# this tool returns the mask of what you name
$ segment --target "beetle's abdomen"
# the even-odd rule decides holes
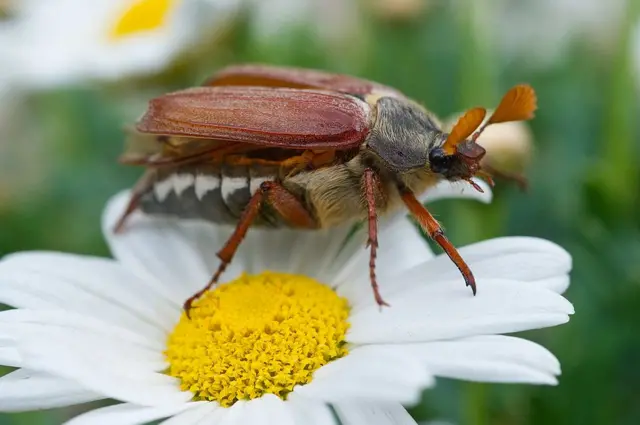
[[[158,169],[152,186],[141,198],[140,207],[143,212],[154,215],[166,215],[186,219],[201,219],[222,224],[236,224],[248,202],[263,182],[277,180],[277,167],[258,166],[190,165],[168,169]],[[254,224],[274,226],[282,225],[282,220],[266,206],[260,212]]]

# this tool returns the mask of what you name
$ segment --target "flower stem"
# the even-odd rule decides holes
[[[633,57],[631,53],[631,48],[635,34],[635,27],[640,17],[640,1],[628,1],[624,20],[620,28],[620,33],[616,43],[616,50],[612,61],[607,92],[600,152],[601,161],[596,170],[595,182],[608,204],[614,206],[616,210],[623,214],[633,214],[633,206],[637,196],[640,176],[637,171],[637,138],[635,130],[636,96]]]
[[[486,385],[478,383],[465,383],[465,403],[466,407],[464,411],[464,418],[463,423],[467,425],[484,425],[488,423],[487,404],[487,390]]]

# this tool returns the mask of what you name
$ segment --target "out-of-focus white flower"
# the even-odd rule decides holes
[[[330,42],[343,40],[348,38],[354,34],[358,28],[359,6],[355,0],[253,0],[251,11],[252,28],[258,40],[271,38],[282,34],[286,34],[292,30],[303,28],[308,30],[320,39]]]
[[[497,124],[488,127],[478,139],[478,143],[488,151],[483,161],[493,168],[505,172],[514,173],[520,173],[524,171],[531,158],[533,147],[533,139],[531,131],[528,125],[523,122],[509,122],[505,123]]]
[[[486,29],[490,34],[493,44],[509,58],[533,66],[546,66],[559,60],[571,43],[581,39],[592,48],[605,49],[614,42],[618,34],[616,29],[620,23],[625,11],[627,0],[546,0],[524,1],[502,0],[500,1],[484,1],[483,4],[492,9],[489,13],[484,14]]]
[[[0,57],[3,63],[0,78],[25,87],[49,87],[85,79],[116,79],[126,75],[154,73],[163,69],[181,53],[197,42],[199,38],[225,23],[241,4],[241,0],[46,0],[23,0],[16,4],[15,16],[0,27]]]
[[[7,86],[0,83],[0,213],[10,210],[18,205],[20,201],[39,193],[42,185],[46,180],[46,175],[52,165],[49,151],[38,136],[41,129],[37,126],[31,125],[33,119],[29,113],[28,104],[24,96]]]

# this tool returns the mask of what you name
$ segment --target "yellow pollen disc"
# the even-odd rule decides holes
[[[310,382],[314,371],[331,361],[347,354],[345,335],[348,328],[349,305],[346,299],[340,297],[330,288],[308,277],[274,272],[265,272],[258,275],[244,275],[207,293],[195,303],[190,312],[190,319],[183,315],[170,336],[165,354],[169,364],[167,373],[181,381],[181,388],[193,392],[197,400],[217,401],[224,406],[230,406],[238,400],[255,399],[268,392],[283,398],[297,385]]]
[[[170,12],[178,2],[178,0],[134,0],[126,10],[118,17],[109,34],[110,39],[114,40],[118,40],[147,31],[151,31],[165,26]]]

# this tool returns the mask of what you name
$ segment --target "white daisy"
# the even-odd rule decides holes
[[[574,310],[569,302],[558,294],[568,286],[571,258],[562,248],[544,240],[522,237],[494,239],[460,249],[477,276],[479,292],[474,298],[447,257],[434,256],[413,225],[400,214],[381,225],[378,271],[383,295],[392,306],[381,310],[373,300],[368,279],[368,254],[361,244],[361,234],[342,247],[347,228],[323,232],[266,231],[252,228],[225,277],[232,281],[205,295],[194,307],[190,321],[181,313],[181,303],[205,282],[216,265],[215,253],[231,230],[197,222],[184,222],[134,215],[125,234],[113,235],[110,230],[127,203],[127,194],[119,194],[107,206],[102,224],[115,260],[51,252],[14,253],[0,261],[0,301],[17,308],[0,313],[0,364],[21,368],[0,378],[0,411],[19,411],[57,407],[109,398],[121,403],[84,413],[68,422],[75,425],[136,424],[167,418],[163,424],[336,424],[331,407],[343,424],[415,424],[403,406],[418,402],[422,390],[433,385],[437,376],[475,381],[555,384],[561,367],[555,357],[543,347],[526,340],[501,334],[562,324]],[[461,187],[442,183],[427,198],[457,197]],[[466,188],[462,196],[478,196]]]
[[[222,26],[233,14],[240,4],[240,0],[55,0],[24,0],[17,3],[15,17],[0,28],[0,56],[3,60],[2,76],[14,83],[31,87],[49,87],[85,79],[114,79],[133,74],[146,74],[160,71],[184,51],[206,34]]]

